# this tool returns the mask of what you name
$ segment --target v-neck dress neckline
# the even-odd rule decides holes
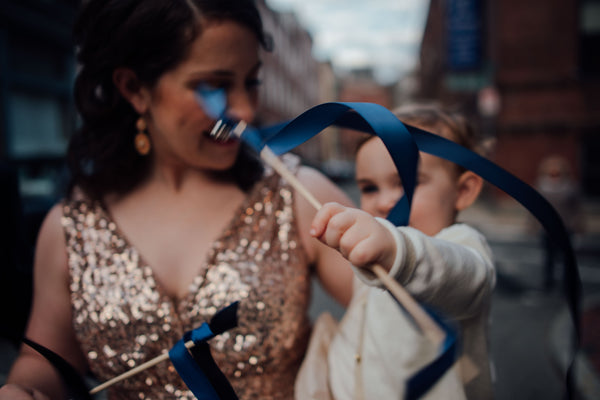
[[[217,249],[217,245],[222,241],[226,239],[225,234],[232,231],[232,227],[238,218],[244,211],[248,209],[248,204],[253,196],[253,192],[245,196],[239,205],[235,207],[234,212],[217,236],[209,245],[206,252],[197,266],[197,269],[193,279],[189,284],[183,296],[179,297],[172,295],[168,291],[158,278],[152,265],[143,255],[139,248],[133,244],[129,237],[123,230],[117,222],[106,205],[102,203],[97,203],[99,218],[105,218],[108,224],[112,224],[115,235],[122,239],[126,247],[130,248],[132,252],[136,253],[139,263],[150,270],[149,277],[162,298],[168,299],[172,304],[172,308],[174,312],[174,316],[178,317],[180,312],[180,307],[193,296],[193,289],[196,285],[195,284],[214,259]]]

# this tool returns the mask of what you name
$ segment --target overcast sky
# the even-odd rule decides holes
[[[383,83],[390,83],[415,66],[417,62],[419,48],[429,4],[429,0],[266,0],[272,9],[279,11],[294,11],[300,21],[312,35],[314,42],[314,56],[320,60],[330,60],[336,69],[343,69],[372,66],[378,79]]]

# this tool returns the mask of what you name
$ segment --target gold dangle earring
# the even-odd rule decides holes
[[[135,147],[138,153],[143,156],[147,155],[150,151],[151,147],[150,139],[146,132],[147,126],[145,121],[143,117],[140,117],[136,123],[136,127],[138,132],[135,137],[134,142]]]

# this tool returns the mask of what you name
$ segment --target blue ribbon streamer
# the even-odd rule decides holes
[[[196,362],[184,344],[190,340],[200,343],[212,338],[214,336],[207,323],[203,323],[199,328],[187,333],[173,346],[169,352],[169,357],[180,376],[198,400],[217,400],[219,397],[216,391],[202,370]]]
[[[325,103],[312,108],[288,123],[280,124],[275,128],[271,127],[263,130],[246,129],[241,138],[252,146],[259,153],[266,145],[276,154],[281,155],[310,139],[328,126],[337,125],[374,134],[381,138],[391,156],[403,183],[404,194],[386,218],[399,227],[408,224],[412,199],[416,183],[418,160],[418,148],[412,136],[402,122],[385,107],[371,103]],[[436,320],[445,333],[445,339],[440,347],[438,356],[428,365],[416,373],[406,382],[405,399],[410,400],[419,398],[435,384],[455,362],[457,335],[455,329],[446,323],[427,307],[423,307],[426,312]]]
[[[512,197],[527,209],[543,226],[551,240],[565,252],[565,271],[564,290],[574,330],[572,350],[566,374],[566,396],[572,399],[575,395],[575,384],[574,359],[580,344],[581,329],[580,324],[581,283],[574,253],[568,233],[561,218],[552,205],[532,187],[492,162],[450,140],[406,124],[402,124],[404,128],[395,133],[403,135],[405,130],[409,132],[419,150],[448,160],[474,172]],[[264,130],[264,145],[274,145],[277,154],[281,154],[294,148],[319,132],[311,131],[312,125],[293,123],[296,119],[287,124],[279,125],[279,131],[275,132],[273,128]],[[398,169],[404,184],[403,164],[395,161],[400,158],[398,144],[390,142],[387,135],[381,135],[376,127],[353,114],[347,113],[338,117],[332,125],[361,131],[379,136],[384,142]],[[408,218],[405,207],[400,207],[398,203],[388,219],[398,225],[405,225]],[[327,113],[336,109],[324,105],[315,107],[304,113],[304,119],[309,119],[315,114]],[[342,103],[352,108],[360,114],[364,103]],[[291,134],[285,129],[291,125],[297,130]],[[322,116],[316,115],[317,120]]]
[[[217,312],[211,319],[209,323],[204,323],[198,328],[188,332],[184,336],[169,352],[169,356],[176,369],[188,387],[198,400],[239,400],[227,379],[215,363],[210,352],[210,348],[207,342],[211,338],[237,326],[237,312],[239,303],[237,301]],[[56,369],[62,379],[69,400],[93,400],[84,379],[74,367],[58,354],[43,346],[25,337],[22,341],[44,356]],[[188,351],[184,344],[191,340],[196,345]]]
[[[199,327],[186,333],[169,351],[169,357],[179,375],[198,400],[238,400],[237,396],[227,379],[217,366],[212,357],[207,341],[217,335],[237,325],[237,315],[238,301],[221,310],[211,319],[210,323],[204,323]],[[195,345],[189,350],[184,344],[192,340]]]
[[[332,102],[313,107],[292,120],[259,130],[248,127],[241,137],[259,153],[266,145],[278,156],[287,152],[311,138],[327,127],[333,125],[377,135],[382,139],[396,166],[403,183],[405,193],[388,215],[388,220],[399,226],[407,225],[415,186],[419,150],[446,159],[474,172],[515,199],[538,219],[554,243],[563,249],[565,256],[565,293],[574,328],[573,349],[566,375],[567,398],[574,398],[574,357],[580,345],[580,318],[581,284],[576,261],[569,236],[561,218],[551,204],[533,188],[495,164],[454,142],[420,129],[402,123],[386,108],[370,103],[354,103]],[[452,330],[425,307],[428,312],[438,321],[447,334],[439,357],[408,381],[406,398],[416,398],[427,391],[454,362],[456,338]],[[226,109],[224,105],[219,116],[224,116]]]
[[[416,174],[418,162],[418,148],[412,136],[403,124],[385,107],[371,103],[343,103],[331,102],[316,106],[308,110],[289,122],[257,131],[251,128],[245,130],[241,137],[259,153],[266,145],[276,154],[280,155],[287,152],[308,140],[329,126],[343,124],[352,129],[365,131],[379,136],[383,141],[391,156],[403,183],[404,194],[386,218],[398,226],[407,225],[416,181]]]
[[[566,373],[566,394],[568,398],[575,398],[575,355],[580,347],[581,328],[580,324],[581,306],[581,282],[576,260],[568,233],[561,218],[552,205],[532,187],[492,162],[450,140],[406,124],[402,124],[408,131],[421,151],[446,159],[474,172],[512,197],[527,209],[542,225],[553,242],[563,250],[565,257],[565,268],[564,291],[574,331],[572,349]],[[275,134],[273,129],[264,130],[265,144],[271,147],[272,141],[279,154],[289,151],[319,132],[310,131],[299,133],[296,139],[293,134],[286,134],[285,128],[291,125],[296,119],[280,128]],[[405,180],[402,170],[403,166],[396,162],[398,149],[395,144],[387,145],[387,136],[381,136],[374,126],[350,113],[346,113],[335,120],[333,125],[378,135],[384,142],[396,164],[403,181]],[[408,216],[401,214],[406,212],[406,208],[397,205],[387,219],[398,225],[405,225],[404,221],[408,221]],[[325,105],[315,107],[304,113],[304,119],[309,119],[315,114],[328,113],[331,108]],[[360,114],[363,103],[342,103],[353,108]],[[310,123],[305,125],[293,124],[297,130],[311,129]],[[404,135],[404,130],[399,131]],[[322,117],[317,115],[317,119]]]
[[[260,130],[248,126],[240,137],[259,153],[266,145],[276,154],[281,155],[310,139],[328,126],[343,123],[354,129],[358,127],[365,131],[375,134],[382,139],[395,164],[403,183],[404,194],[386,218],[396,225],[407,225],[410,213],[411,204],[416,182],[418,159],[418,147],[406,127],[385,107],[371,103],[325,103],[310,109],[290,122]],[[419,398],[435,384],[453,364],[456,358],[456,333],[454,329],[435,316],[426,306],[424,309],[435,319],[446,334],[436,359],[409,379],[406,384],[405,397],[408,400]]]
[[[227,106],[227,100],[225,91],[221,88],[216,88],[202,83],[196,90],[196,98],[206,114],[215,119],[217,119],[224,114]]]
[[[457,328],[452,326],[434,311],[426,306],[422,306],[428,313],[438,324],[445,331],[446,335],[440,349],[440,354],[429,364],[424,367],[408,379],[406,383],[405,396],[405,400],[414,400],[421,397],[444,375],[447,370],[451,368],[455,361],[458,353],[457,344]]]

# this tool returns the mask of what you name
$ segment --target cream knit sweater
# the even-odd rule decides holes
[[[356,268],[359,279],[355,279],[353,299],[338,326],[325,316],[317,321],[307,356],[301,369],[296,387],[296,400],[315,399],[349,400],[354,399],[402,399],[406,380],[434,359],[438,351],[427,338],[420,334],[389,293],[377,287],[381,283],[366,270]],[[459,348],[462,352],[458,361],[423,398],[432,399],[492,399],[491,369],[489,354],[488,331],[491,295],[495,284],[495,274],[491,252],[484,237],[476,230],[464,224],[455,224],[430,237],[413,228],[398,227],[403,243],[400,266],[389,272],[419,301],[424,303],[444,316],[457,322],[459,330]]]

